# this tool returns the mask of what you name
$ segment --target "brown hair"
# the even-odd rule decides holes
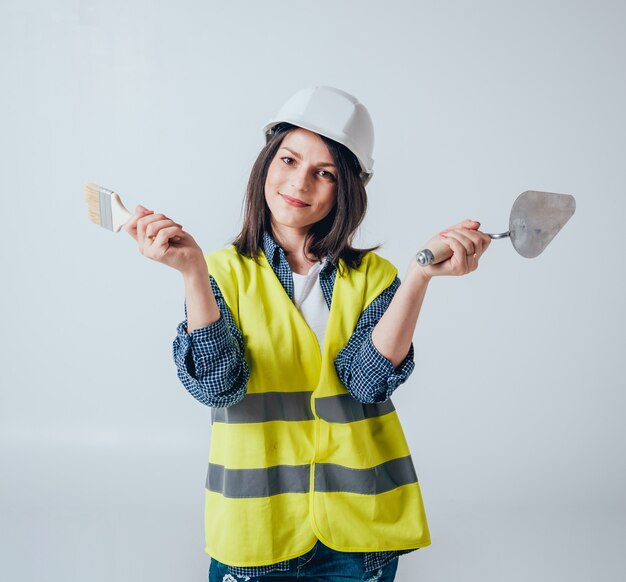
[[[361,169],[357,159],[347,147],[325,136],[320,136],[329,149],[337,169],[337,197],[335,205],[326,217],[311,226],[305,240],[305,249],[320,260],[327,255],[335,265],[341,257],[350,268],[358,268],[364,255],[371,251],[377,250],[380,246],[364,249],[356,249],[351,246],[352,240],[365,215],[367,206],[367,194],[360,176]],[[286,123],[282,123],[274,128],[274,132],[260,152],[252,168],[243,205],[243,226],[239,235],[232,241],[239,254],[252,258],[258,262],[258,256],[263,248],[262,243],[264,229],[271,233],[270,212],[265,200],[265,183],[269,167],[285,136],[299,127]]]

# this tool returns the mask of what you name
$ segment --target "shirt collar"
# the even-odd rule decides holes
[[[283,248],[278,245],[270,233],[266,229],[263,234],[262,246],[265,255],[274,268],[280,263],[281,259],[286,260],[285,252]],[[322,268],[319,274],[330,274],[336,267],[329,259],[329,257],[325,257],[322,262]]]

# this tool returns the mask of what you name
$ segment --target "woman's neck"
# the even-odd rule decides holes
[[[308,229],[302,229],[286,227],[273,223],[272,226],[272,234],[277,244],[282,247],[286,254],[286,258],[293,272],[300,274],[305,274],[309,272],[310,267],[318,261],[314,256],[305,253],[304,246]]]

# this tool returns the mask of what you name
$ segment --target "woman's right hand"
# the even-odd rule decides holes
[[[125,230],[137,241],[140,253],[151,259],[162,263],[179,271],[184,275],[197,269],[202,269],[206,268],[202,250],[190,234],[183,230],[183,226],[161,214],[157,214],[138,204],[134,213],[124,226]]]
[[[488,235],[478,230],[480,222],[467,219],[455,225],[433,237],[420,248],[429,248],[433,249],[437,246],[448,246],[450,250],[447,258],[438,263],[425,266],[420,266],[415,258],[412,259],[408,272],[411,277],[415,276],[422,280],[430,280],[433,276],[456,275],[465,275],[477,269],[479,260],[490,244],[491,240]]]

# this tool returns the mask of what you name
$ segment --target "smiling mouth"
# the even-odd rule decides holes
[[[287,202],[292,205],[301,207],[310,206],[310,204],[307,204],[302,201],[288,196],[280,193],[278,194]]]

